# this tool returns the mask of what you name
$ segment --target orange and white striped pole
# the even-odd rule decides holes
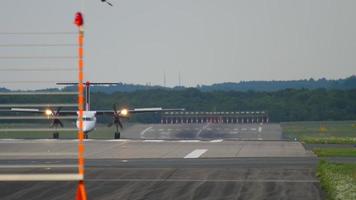
[[[78,171],[79,175],[83,178],[79,183],[77,190],[76,200],[87,200],[87,197],[85,189],[84,181],[84,151],[85,153],[84,144],[83,119],[84,97],[83,74],[83,69],[84,65],[83,56],[84,52],[83,48],[84,38],[84,28],[83,30],[84,21],[83,16],[81,12],[77,12],[75,17],[75,21],[74,23],[78,26],[79,30],[78,37],[78,117],[79,121],[78,134]]]

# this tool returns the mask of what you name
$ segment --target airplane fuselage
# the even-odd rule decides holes
[[[95,129],[96,121],[96,111],[83,111],[83,131],[86,133],[93,131]],[[77,128],[79,129],[79,112],[77,112],[78,116],[76,123]]]

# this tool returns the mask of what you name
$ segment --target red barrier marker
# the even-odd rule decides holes
[[[87,200],[86,192],[85,188],[84,181],[79,181],[79,184],[77,189],[76,200]]]
[[[85,150],[84,146],[83,117],[84,98],[83,73],[83,69],[84,65],[83,56],[84,52],[83,48],[84,38],[84,31],[83,29],[84,21],[82,13],[78,12],[77,12],[75,16],[75,20],[74,23],[78,26],[79,30],[78,41],[78,77],[78,116],[79,120],[78,139],[78,172],[83,178],[84,179],[84,152]],[[87,196],[86,194],[84,180],[81,180],[78,185],[77,191],[76,200],[87,200]]]

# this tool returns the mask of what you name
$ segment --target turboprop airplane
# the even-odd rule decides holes
[[[87,82],[84,83],[85,89],[85,111],[83,111],[83,127],[84,137],[88,140],[88,133],[94,130],[96,126],[96,116],[101,115],[112,115],[113,120],[108,126],[110,127],[114,125],[116,130],[114,137],[116,139],[120,139],[120,135],[119,126],[122,130],[123,126],[121,118],[128,118],[132,114],[140,113],[157,112],[182,111],[186,109],[163,109],[159,107],[155,108],[139,108],[129,109],[125,108],[121,109],[117,109],[116,103],[114,104],[112,110],[90,110],[90,85],[102,85],[115,84],[113,83],[93,83]],[[46,115],[50,119],[53,121],[50,127],[57,129],[64,126],[60,119],[59,120],[60,116],[70,116],[79,115],[79,112],[76,110],[63,110],[59,107],[57,108],[47,108],[43,109],[31,108],[11,108],[10,111],[15,112],[37,113]],[[53,139],[59,139],[59,134],[56,130],[53,134]],[[78,83],[59,83],[56,85],[74,85]],[[79,119],[77,119],[76,124],[77,128],[79,128]]]

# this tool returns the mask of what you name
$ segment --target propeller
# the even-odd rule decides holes
[[[101,0],[101,2],[105,2],[109,5],[112,6],[114,5],[106,0]]]
[[[60,112],[60,110],[63,108],[59,107],[58,106],[57,110],[50,109],[53,120],[50,126],[52,129],[53,127],[57,129],[59,125],[61,127],[63,127],[64,126],[62,122],[61,123],[60,119],[56,118],[59,116]]]
[[[121,129],[123,128],[122,121],[121,123],[120,116],[120,112],[118,112],[116,104],[114,104],[113,107],[113,118],[112,122],[108,124],[108,127],[110,127],[114,125],[115,125],[116,131],[117,132],[119,132],[119,125]]]

